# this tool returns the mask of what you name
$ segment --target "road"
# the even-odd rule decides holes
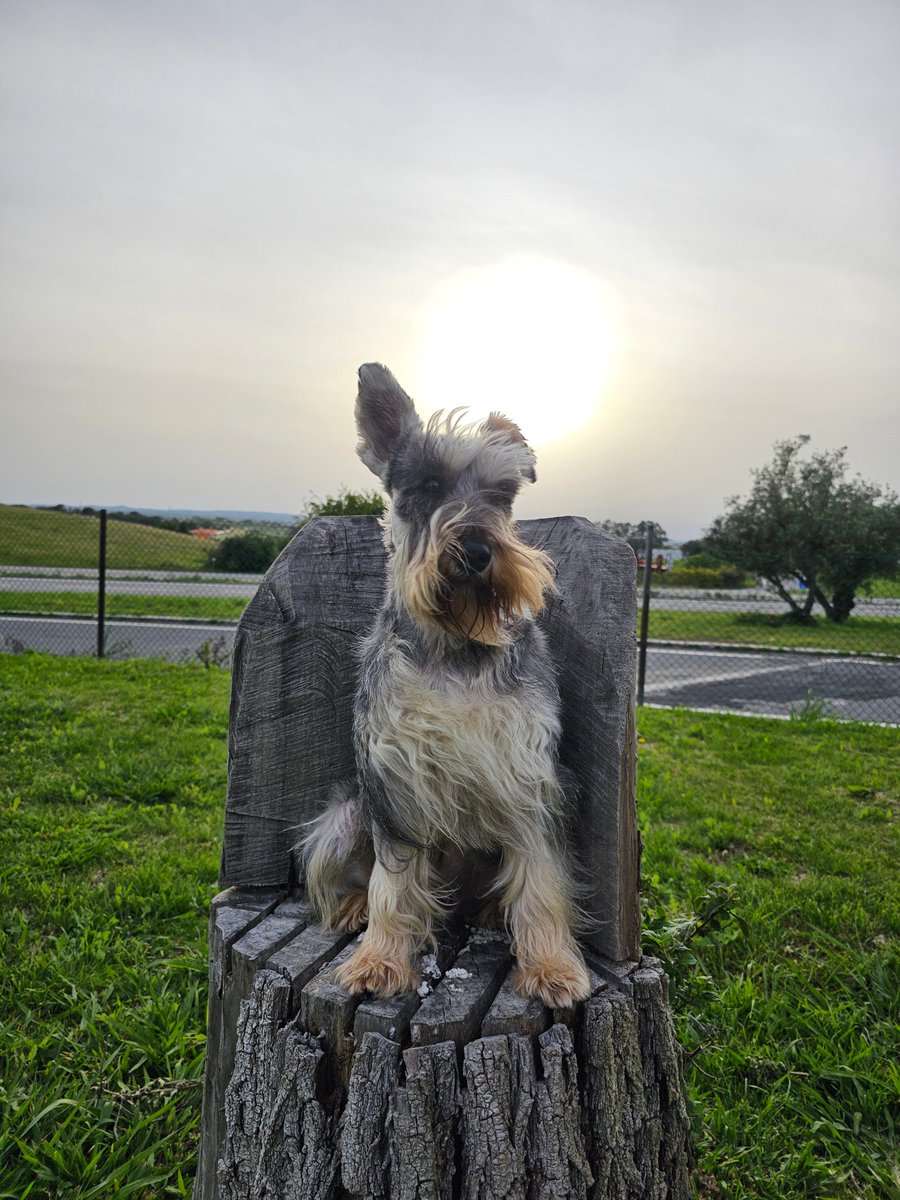
[[[206,646],[210,647],[219,661],[231,651],[236,627],[234,623],[218,624],[155,619],[146,621],[127,621],[111,620],[106,622],[106,638],[107,656],[111,658],[162,657],[177,661],[194,661]],[[8,616],[0,615],[0,651],[16,653],[28,648],[50,654],[83,656],[96,654],[97,628],[95,619],[88,618]]]
[[[830,715],[900,725],[900,663],[875,659],[804,654],[799,652],[762,653],[734,650],[675,649],[651,644],[648,654],[645,699],[649,704],[783,716],[802,708],[810,696],[820,699]],[[107,621],[107,655],[114,658],[157,656],[188,662],[211,652],[220,663],[231,650],[236,626],[161,620],[139,621]],[[96,625],[92,619],[46,618],[0,616],[0,650],[14,653],[28,647],[52,654],[91,655],[96,650]]]

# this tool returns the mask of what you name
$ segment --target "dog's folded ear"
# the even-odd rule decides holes
[[[411,399],[400,386],[390,371],[378,362],[361,365],[358,374],[359,384],[355,412],[359,441],[356,448],[358,456],[374,473],[383,479],[392,455],[400,441],[422,426]]]
[[[519,427],[512,421],[498,412],[492,412],[481,425],[481,432],[493,436],[520,451],[520,460],[518,465],[522,478],[532,483],[536,482],[535,456],[533,451],[526,441]]]

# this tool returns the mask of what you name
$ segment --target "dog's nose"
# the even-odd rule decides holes
[[[492,554],[489,544],[480,538],[464,538],[461,543],[462,551],[466,566],[471,574],[478,574],[482,572],[490,565]]]

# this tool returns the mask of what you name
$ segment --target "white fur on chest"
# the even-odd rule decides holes
[[[559,790],[552,756],[558,732],[558,716],[541,697],[498,693],[488,681],[433,679],[416,667],[402,652],[396,651],[388,659],[389,684],[367,714],[364,732],[368,745],[371,764],[384,781],[390,800],[404,827],[428,844],[446,843],[483,849],[516,843],[522,825],[544,828],[558,804]]]

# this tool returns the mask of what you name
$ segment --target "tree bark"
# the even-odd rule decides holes
[[[594,973],[595,995],[571,1011],[533,1013],[533,1004],[514,1005],[509,992],[509,946],[495,938],[462,947],[455,959],[459,973],[442,979],[413,1016],[388,1036],[368,1030],[357,1041],[352,1017],[361,1003],[333,983],[327,969],[347,951],[333,934],[329,958],[311,975],[310,961],[320,961],[322,935],[311,925],[286,944],[273,936],[271,951],[244,960],[245,982],[233,1036],[233,1071],[215,1087],[225,1097],[221,1121],[204,1127],[205,1145],[194,1194],[214,1200],[463,1200],[687,1200],[691,1196],[689,1127],[678,1047],[668,1006],[666,977],[658,962],[646,958],[630,967],[605,964],[606,982]],[[406,1045],[418,1029],[422,1044]],[[308,980],[299,987],[294,967]],[[491,1034],[501,1020],[506,1033]]]

